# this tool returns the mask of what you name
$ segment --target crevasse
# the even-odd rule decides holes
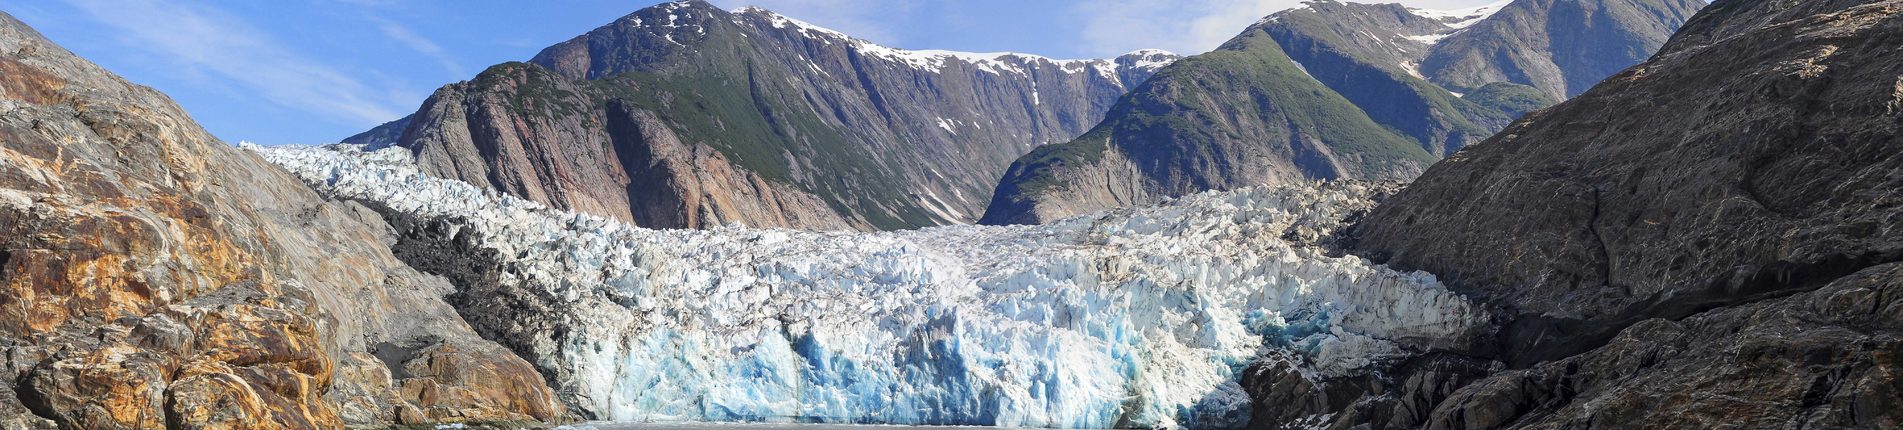
[[[1073,218],[1041,226],[958,226],[878,233],[811,232],[731,227],[705,231],[650,230],[565,211],[420,173],[401,147],[365,153],[353,147],[247,147],[336,198],[370,200],[415,216],[458,220],[509,261],[509,280],[563,304],[562,336],[540,334],[537,361],[568,401],[600,419],[634,421],[727,421],[782,420],[908,424],[968,424],[1065,428],[1234,426],[1247,419],[1248,399],[1233,381],[1240,367],[1269,353],[1298,356],[1314,378],[1346,374],[1481,327],[1487,315],[1425,273],[1393,271],[1352,256],[1337,258],[1288,238],[1316,237],[1339,224],[1342,215],[1369,205],[1366,186],[1339,183],[1198,194],[1152,207]]]

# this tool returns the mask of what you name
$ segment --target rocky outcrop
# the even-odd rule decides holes
[[[528,62],[494,66],[473,80],[444,87],[408,118],[346,140],[375,146],[390,140],[413,151],[426,171],[556,206],[658,228],[698,228],[725,224],[822,229],[888,229],[970,222],[978,217],[998,177],[1013,159],[1042,143],[1070,140],[1097,122],[1124,91],[1176,57],[1160,51],[1140,51],[1112,60],[1054,60],[1030,55],[908,51],[886,48],[756,8],[728,12],[698,0],[646,8],[574,39],[546,49]]]
[[[1103,209],[1143,204],[1195,192],[1304,180],[1342,178],[1408,180],[1433,160],[1487,137],[1519,116],[1572,94],[1565,84],[1598,79],[1642,59],[1704,2],[1697,0],[1520,0],[1462,11],[1429,11],[1388,4],[1379,5],[1318,1],[1264,18],[1216,51],[1179,62],[1120,102],[1102,124],[1074,142],[1042,148],[1018,159],[1000,183],[981,223],[1036,223]]]
[[[0,349],[0,424],[8,428],[317,428],[439,421],[554,419],[561,413],[553,393],[526,362],[476,335],[441,298],[453,288],[442,279],[418,273],[393,257],[384,243],[393,239],[378,215],[358,205],[325,201],[291,175],[207,135],[164,95],[128,83],[58,47],[10,16],[0,13]]]
[[[1705,0],[1517,0],[1501,5],[1493,15],[1456,31],[1441,31],[1429,37],[1440,37],[1416,63],[1419,75],[1454,92],[1469,93],[1494,82],[1510,82],[1537,88],[1556,101],[1578,95],[1610,76],[1649,58],[1692,15],[1708,4]],[[1445,17],[1443,21],[1458,21],[1461,17]]]
[[[1902,1],[1729,1],[1716,2],[1691,20],[1652,60],[1616,75],[1575,99],[1523,119],[1498,135],[1444,161],[1358,222],[1346,239],[1351,250],[1398,268],[1430,270],[1457,289],[1500,310],[1502,331],[1475,355],[1509,368],[1455,390],[1412,425],[1433,428],[1673,428],[1746,427],[1893,428],[1903,423],[1903,369],[1898,290],[1903,270],[1903,147],[1895,143],[1903,125]],[[1272,392],[1280,383],[1260,377],[1244,387]]]

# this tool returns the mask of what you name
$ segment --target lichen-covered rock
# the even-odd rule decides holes
[[[0,13],[0,350],[0,426],[11,428],[330,428],[393,423],[402,411],[417,410],[428,420],[557,418],[561,411],[552,393],[525,362],[477,336],[443,301],[448,283],[409,268],[387,251],[388,230],[374,213],[359,206],[325,201],[291,176],[206,134],[161,93],[128,83],[54,45],[12,17]],[[378,343],[416,344],[437,352],[418,362],[392,364],[362,358]],[[391,366],[427,370],[398,374]]]

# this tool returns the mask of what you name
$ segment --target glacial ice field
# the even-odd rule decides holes
[[[839,423],[946,424],[1073,428],[1142,427],[1230,427],[1247,420],[1249,403],[1235,376],[1254,359],[1293,360],[1311,379],[1349,374],[1483,327],[1488,315],[1423,272],[1397,272],[1353,256],[1331,257],[1307,243],[1337,227],[1345,214],[1371,206],[1366,184],[1334,183],[1203,193],[1148,207],[1078,217],[1040,226],[955,226],[892,232],[815,232],[729,227],[701,231],[640,229],[601,217],[572,213],[420,172],[402,147],[366,153],[352,146],[247,147],[335,198],[373,201],[419,218],[453,220],[506,260],[505,283],[521,287],[564,311],[548,316],[563,333],[518,333],[535,346],[531,357],[566,400],[599,419],[626,421],[739,421],[790,420]]]

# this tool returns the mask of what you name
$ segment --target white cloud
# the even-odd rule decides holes
[[[371,18],[378,23],[379,30],[386,36],[436,61],[451,75],[460,77],[467,76],[464,69],[455,59],[434,42],[415,33],[403,25],[385,19]]]
[[[1093,1],[1080,2],[1071,7],[1072,18],[1080,21],[1082,29],[1079,40],[1091,51],[1109,55],[1144,48],[1160,48],[1187,55],[1209,51],[1238,34],[1245,28],[1272,13],[1301,5],[1304,0],[1122,0],[1110,5]],[[1368,3],[1398,2],[1412,7],[1439,8],[1465,7],[1489,3],[1496,0],[1362,0]]]
[[[1300,0],[1127,0],[1118,2],[1114,8],[1091,2],[1075,4],[1070,10],[1082,27],[1081,41],[1091,51],[1108,54],[1149,47],[1187,54],[1206,52],[1240,32],[1244,28],[1270,13],[1298,5]]]
[[[129,44],[213,78],[231,82],[276,104],[364,126],[374,125],[401,116],[397,101],[386,98],[384,90],[374,89],[338,70],[298,54],[273,40],[267,33],[251,26],[235,16],[203,5],[165,0],[66,0],[127,39]]]

